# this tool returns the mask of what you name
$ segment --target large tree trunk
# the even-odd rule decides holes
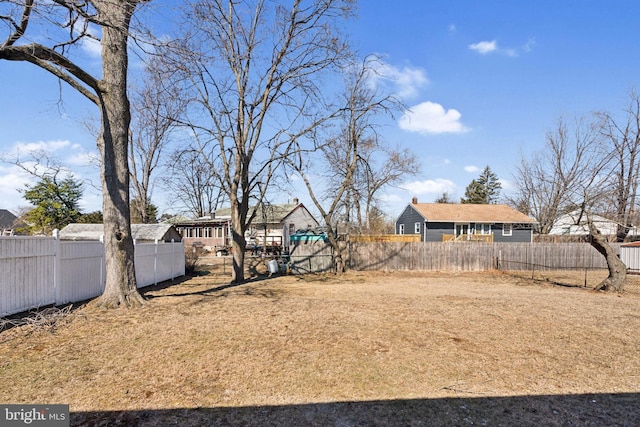
[[[342,249],[339,244],[338,239],[337,226],[335,229],[331,224],[331,215],[326,214],[322,216],[327,226],[327,237],[332,248],[333,255],[334,271],[335,275],[342,275],[345,271],[345,264]]]
[[[246,243],[245,234],[244,236],[245,227],[243,226],[244,222],[240,214],[240,208],[237,203],[232,203],[232,233],[233,241],[232,239],[233,259],[232,282],[239,284],[245,282],[244,271],[244,267]]]
[[[591,239],[590,240],[591,245],[600,253],[605,257],[609,272],[609,276],[594,288],[595,290],[612,291],[620,292],[623,290],[626,278],[627,270],[626,266],[619,258],[612,247],[608,243],[605,238],[600,233],[590,219],[588,221]]]
[[[103,79],[100,83],[101,131],[97,142],[101,157],[106,278],[106,286],[103,294],[94,302],[97,306],[106,308],[123,307],[136,307],[142,305],[144,301],[137,289],[134,264],[134,248],[130,224],[128,147],[128,136],[130,120],[130,114],[126,83],[128,63],[127,46],[129,22],[135,7],[135,3],[106,1],[101,3],[98,7],[102,16],[109,23],[102,27],[103,34],[102,45]]]

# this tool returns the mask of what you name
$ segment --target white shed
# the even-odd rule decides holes
[[[633,242],[631,243],[622,244],[620,250],[620,258],[627,267],[628,272],[638,274],[640,273],[640,242]]]

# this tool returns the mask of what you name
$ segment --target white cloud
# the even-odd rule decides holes
[[[77,166],[86,166],[99,165],[99,158],[97,153],[85,151],[86,152],[81,152],[75,153],[66,158],[65,163],[70,165]]]
[[[400,187],[415,195],[428,194],[432,194],[453,193],[456,187],[454,183],[450,180],[441,178],[433,179],[420,181],[416,181],[403,184]]]
[[[511,181],[503,179],[498,179],[499,182],[503,191],[507,192],[511,191],[516,190],[516,187]]]
[[[529,52],[532,50],[536,43],[535,38],[530,38],[524,46],[523,44],[522,50],[525,52]]]
[[[48,141],[40,141],[31,143],[27,143],[19,142],[15,144],[8,154],[11,156],[14,156],[18,154],[31,153],[43,152],[48,153],[52,153],[63,149],[71,146],[70,141],[66,140],[52,140]]]
[[[102,53],[101,50],[101,44],[99,40],[101,35],[101,28],[94,24],[88,24],[83,30],[87,35],[81,38],[81,44],[80,42],[81,49],[91,57],[94,58],[101,58]],[[75,34],[79,35],[78,33]]]
[[[461,115],[457,110],[453,109],[445,110],[445,108],[439,104],[427,101],[412,107],[402,115],[398,123],[400,128],[407,131],[423,134],[458,133],[463,133],[469,131],[460,121]]]
[[[2,205],[1,208],[17,211],[20,206],[28,205],[29,203],[24,200],[19,190],[25,189],[25,183],[34,184],[36,180],[35,177],[29,175],[16,166],[10,166],[8,167],[0,167],[0,197],[2,201]]]
[[[90,38],[83,38],[81,45],[83,51],[93,58],[101,58],[102,53],[100,41]]]
[[[497,41],[494,40],[490,41],[483,41],[469,45],[468,48],[477,52],[482,55],[485,55],[494,52],[498,50]]]
[[[464,167],[464,170],[469,173],[479,172],[480,168],[474,165],[468,165]]]
[[[449,24],[448,27],[449,32],[454,33],[455,33],[457,28],[456,29],[456,25],[452,23],[453,24]]]
[[[369,65],[373,68],[373,72],[368,76],[371,84],[375,86],[386,84],[391,85],[393,90],[399,98],[410,98],[416,96],[419,90],[429,83],[426,73],[422,68],[408,67],[399,68],[380,60],[370,60]]]
[[[525,44],[517,48],[501,48],[496,40],[488,41],[483,41],[476,43],[470,44],[468,48],[482,55],[485,55],[493,53],[499,53],[511,57],[518,57],[520,52],[524,52],[527,53],[531,51],[535,45],[535,38],[530,38]]]
[[[28,173],[21,168],[11,164],[17,160],[24,168],[37,174],[43,174],[56,168],[64,177],[68,176],[82,182],[86,182],[97,174],[98,170],[96,166],[96,151],[85,150],[78,144],[73,144],[67,140],[50,140],[48,141],[26,142],[18,142],[6,151],[0,153],[0,159],[5,159],[6,163],[0,165],[0,208],[16,210],[21,206],[25,206],[29,203],[24,200],[19,190],[23,189],[25,184],[34,184],[39,180],[36,176]],[[83,196],[83,200],[87,198]]]

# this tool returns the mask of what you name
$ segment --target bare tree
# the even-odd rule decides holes
[[[633,214],[635,209],[638,184],[640,177],[640,96],[634,89],[629,95],[629,104],[625,110],[623,120],[617,120],[612,114],[602,112],[597,114],[602,121],[601,132],[609,144],[612,155],[613,169],[611,185],[613,190],[609,205],[612,211],[611,215],[618,222],[617,233],[617,240],[621,242],[626,239],[630,230],[633,226]]]
[[[130,120],[129,102],[127,93],[128,45],[131,19],[138,4],[137,0],[112,1],[108,0],[68,1],[49,1],[23,0],[12,2],[3,2],[0,6],[0,18],[7,33],[0,45],[0,59],[29,62],[47,71],[66,83],[99,108],[101,125],[97,143],[101,157],[101,170],[105,240],[106,287],[102,296],[96,301],[96,305],[104,307],[129,307],[142,305],[143,300],[137,290],[134,263],[134,249],[131,235],[129,201],[128,136]],[[101,29],[102,65],[102,78],[95,77],[72,60],[69,54],[78,42],[97,39],[95,27]],[[27,37],[28,28],[40,25],[48,25],[52,33],[63,36],[47,45],[30,41],[41,37]]]
[[[572,132],[571,128],[564,118],[559,118],[556,124],[555,130],[547,133],[545,147],[542,151],[533,154],[528,158],[523,156],[514,174],[514,184],[517,190],[509,199],[510,203],[525,213],[535,218],[538,223],[538,233],[543,234],[548,234],[559,216],[575,209],[579,204],[573,196],[578,184],[584,180],[584,175],[593,161],[592,157],[594,152],[595,136],[591,130],[589,135],[581,135],[584,129],[590,127],[585,118],[578,119],[573,127],[577,130]]]
[[[233,246],[233,282],[244,282],[245,232],[255,217],[257,209],[250,209],[250,200],[260,204],[279,165],[287,155],[293,141],[300,135],[309,132],[327,119],[321,84],[323,74],[335,68],[348,52],[338,28],[341,19],[350,14],[354,0],[294,0],[289,2],[257,0],[241,2],[226,0],[199,0],[188,4],[186,14],[187,29],[182,44],[174,46],[173,55],[166,55],[165,60],[175,60],[171,65],[181,72],[182,82],[189,91],[193,103],[183,124],[190,126],[200,150],[210,161],[210,165],[231,206]]]
[[[297,157],[290,159],[289,164],[302,177],[311,198],[327,226],[327,237],[334,251],[335,271],[341,274],[344,270],[344,263],[342,249],[338,243],[338,227],[340,210],[344,209],[347,214],[351,211],[351,203],[361,197],[355,184],[358,171],[365,163],[361,154],[361,147],[377,143],[374,118],[379,115],[392,113],[398,104],[393,96],[382,93],[370,84],[371,63],[370,58],[365,60],[358,66],[352,66],[347,78],[343,99],[342,115],[339,117],[341,124],[339,132],[336,136],[329,138],[320,148],[324,162],[311,161],[309,153],[304,150],[297,150]],[[311,164],[324,170],[323,179],[312,179]],[[371,172],[364,169],[362,174],[366,175]],[[322,190],[322,181],[328,189]],[[363,200],[367,200],[366,194]]]
[[[518,183],[521,201],[530,207],[534,206],[542,208],[538,213],[543,215],[542,219],[548,222],[545,226],[550,228],[558,215],[570,211],[577,211],[576,224],[586,225],[590,234],[590,244],[605,257],[609,271],[608,277],[595,287],[596,289],[622,291],[626,275],[626,268],[608,243],[595,226],[592,217],[603,208],[603,204],[612,188],[612,178],[618,174],[615,152],[611,150],[603,137],[601,121],[580,119],[572,127],[563,120],[559,120],[555,131],[547,133],[547,152],[543,155],[539,155],[529,162],[530,168],[525,168],[526,160],[522,161],[519,171],[521,179]]]
[[[143,84],[141,88],[133,91],[132,100],[132,121],[129,142],[130,176],[134,203],[130,207],[136,211],[131,213],[142,223],[153,222],[148,214],[151,210],[151,198],[154,185],[154,176],[161,165],[163,151],[170,141],[171,136],[177,125],[176,119],[180,117],[186,106],[186,101],[181,96],[179,88],[168,84],[160,67],[162,62],[156,57],[151,56],[149,60],[146,70],[143,76]]]
[[[186,149],[178,149],[168,158],[166,169],[168,173],[163,178],[163,185],[173,199],[189,212],[196,217],[202,217],[210,214],[222,206],[225,199],[225,194],[215,173],[215,169],[211,167],[211,160],[203,155],[198,147],[193,147]]]
[[[370,217],[373,209],[379,201],[378,196],[383,189],[398,183],[408,176],[415,175],[420,171],[420,165],[416,156],[407,149],[387,146],[379,137],[377,126],[367,118],[359,124],[366,133],[366,137],[361,138],[358,142],[357,162],[351,180],[348,184],[335,214],[339,216],[347,231],[360,233],[371,230]],[[343,186],[349,170],[350,153],[352,148],[350,138],[331,138],[330,148],[323,151],[326,162],[327,187],[323,195],[330,200],[336,193],[336,189]],[[367,102],[377,100],[381,101],[390,115],[395,111],[403,108],[402,104],[395,96],[380,94],[377,89],[360,95],[366,98],[357,102]],[[365,58],[360,72],[363,81],[376,76],[379,60],[374,54]],[[351,84],[356,85],[352,79]]]
[[[352,195],[353,206],[357,220],[357,228],[359,232],[371,230],[371,216],[373,207],[379,202],[378,198],[380,193],[384,189],[399,183],[408,177],[417,175],[420,170],[420,164],[417,157],[407,149],[394,148],[386,147],[376,135],[366,143],[361,145],[364,149],[360,150],[359,159],[355,180],[353,184]]]

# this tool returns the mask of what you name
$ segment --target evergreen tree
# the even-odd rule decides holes
[[[103,216],[101,211],[96,211],[92,212],[83,214],[78,218],[76,222],[80,223],[89,224],[102,224],[103,222]]]
[[[465,191],[465,197],[461,199],[461,203],[480,204],[496,204],[502,187],[497,176],[487,165],[478,178],[473,180],[467,187]]]
[[[130,201],[131,217],[131,223],[139,223],[154,224],[158,222],[157,220],[158,208],[154,204],[150,203],[143,209],[143,203],[139,198],[135,198]]]
[[[44,176],[37,184],[31,186],[27,185],[23,197],[35,207],[26,213],[23,219],[28,225],[26,230],[32,234],[40,234],[49,235],[55,228],[60,229],[72,222],[76,222],[80,215],[78,203],[82,195],[82,184],[69,177],[58,182],[55,177]]]

